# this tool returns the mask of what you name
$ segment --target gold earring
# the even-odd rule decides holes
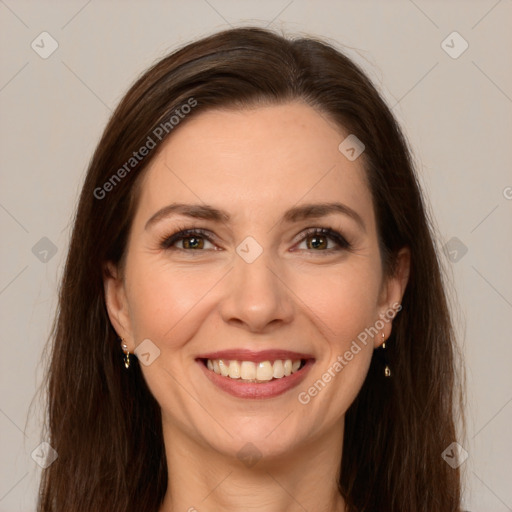
[[[384,373],[385,377],[391,377],[391,371],[386,358],[385,361],[385,366]],[[382,349],[386,350],[385,349],[386,347],[385,344],[385,335],[386,334],[382,333],[382,340],[383,338]]]
[[[130,353],[127,346],[124,342],[124,340],[125,339],[121,338],[122,346],[124,353],[123,360],[124,358],[124,364],[126,369],[129,369],[130,365]]]

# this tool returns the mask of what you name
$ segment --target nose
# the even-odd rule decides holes
[[[227,277],[228,283],[220,309],[222,318],[226,322],[253,332],[270,332],[281,325],[289,324],[292,320],[294,312],[293,293],[287,285],[285,271],[272,261],[269,251],[265,251],[252,263],[245,262],[243,258],[236,256],[233,268]]]

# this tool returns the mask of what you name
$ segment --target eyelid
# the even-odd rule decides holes
[[[176,243],[184,239],[195,236],[203,238],[210,242],[210,243],[215,244],[215,235],[209,231],[205,229],[201,228],[177,228],[171,235],[167,235],[161,238],[159,245],[162,249],[166,249],[171,250],[171,249],[189,252],[194,251],[189,249],[184,249],[173,247]],[[196,252],[201,252],[200,250],[196,250]]]
[[[183,251],[181,252],[204,252],[204,249],[184,249],[173,246],[185,238],[191,238],[195,236],[206,239],[210,243],[217,245],[216,239],[216,235],[210,231],[203,228],[194,228],[178,227],[171,235],[165,236],[161,239],[159,244],[162,249]],[[305,249],[310,252],[326,253],[329,254],[336,251],[346,250],[350,250],[352,247],[351,243],[339,232],[329,227],[309,227],[301,231],[294,241],[294,246],[305,241],[309,237],[317,235],[331,239],[335,243],[337,247],[318,251]]]
[[[344,235],[337,231],[331,228],[327,227],[310,227],[302,231],[298,236],[299,237],[295,244],[296,245],[303,242],[308,238],[312,236],[322,236],[330,239],[334,241],[337,247],[333,249],[328,249],[321,251],[317,251],[311,250],[311,252],[326,253],[331,253],[334,251],[344,250],[348,250],[352,248],[352,244],[348,241]]]

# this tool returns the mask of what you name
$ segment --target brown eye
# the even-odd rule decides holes
[[[192,237],[186,237],[182,238],[183,246],[184,249],[202,249],[204,246],[204,239],[200,237],[194,236]]]
[[[306,245],[306,249],[315,252],[330,252],[350,249],[351,247],[350,243],[339,233],[329,228],[313,228],[305,233],[300,243]],[[334,246],[328,244],[334,241]]]
[[[327,249],[328,244],[327,237],[319,235],[316,235],[312,236],[308,236],[305,241],[310,241],[310,243],[307,243],[308,247],[308,248],[315,249]]]
[[[161,240],[160,245],[161,249],[188,251],[186,252],[208,250],[210,248],[204,244],[211,244],[213,249],[214,247],[207,232],[205,230],[197,229],[185,229],[177,232],[170,236],[166,236]]]

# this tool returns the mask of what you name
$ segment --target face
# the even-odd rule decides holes
[[[232,456],[249,440],[265,455],[277,455],[314,440],[343,423],[344,414],[356,396],[366,376],[373,351],[391,331],[392,321],[378,321],[402,296],[406,281],[403,271],[390,279],[383,275],[372,198],[367,185],[361,157],[351,162],[337,148],[348,134],[308,106],[299,102],[240,111],[214,110],[196,115],[173,133],[144,176],[130,233],[124,269],[112,269],[113,276],[106,279],[106,298],[111,321],[132,352],[145,340],[142,369],[146,382],[161,407],[165,429],[179,431],[197,444]],[[307,364],[292,375],[252,384],[210,371],[202,358],[220,351],[249,351],[221,355],[231,376],[236,376],[237,365],[228,363],[233,358],[240,360],[247,378],[255,367],[263,379],[279,365],[259,364],[260,360],[304,360]],[[197,207],[176,209],[176,203]]]

